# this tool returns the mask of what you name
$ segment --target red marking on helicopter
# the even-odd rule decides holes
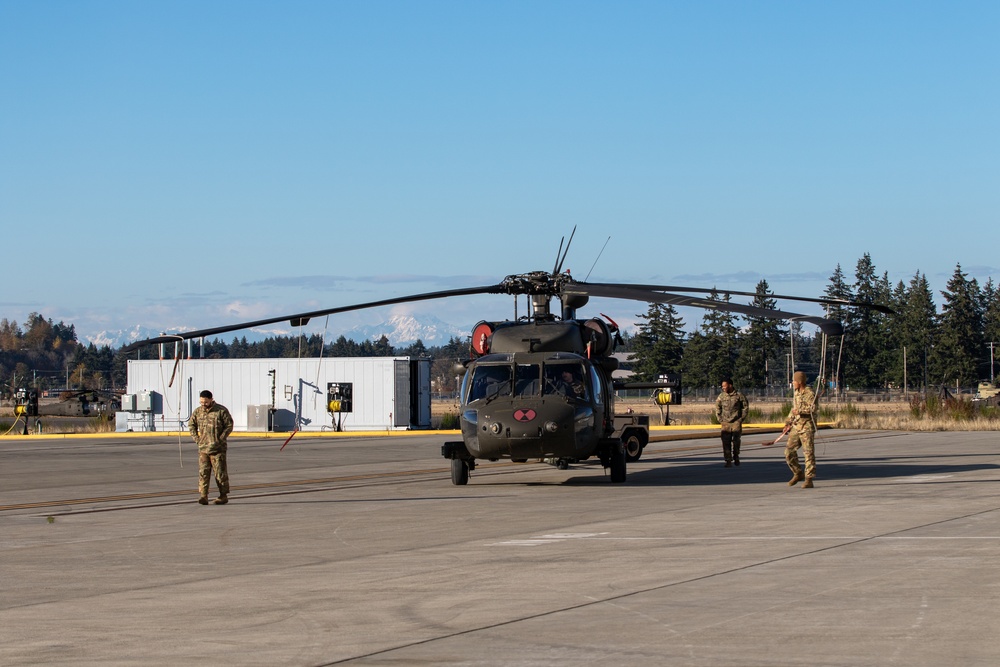
[[[513,415],[514,419],[519,422],[529,422],[533,420],[536,416],[536,412],[531,409],[523,410],[525,409],[520,409],[515,411]]]

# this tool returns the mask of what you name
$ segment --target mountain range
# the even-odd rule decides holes
[[[393,347],[405,347],[419,340],[429,347],[446,345],[453,336],[463,339],[470,335],[471,327],[462,328],[444,322],[432,316],[395,315],[377,325],[359,325],[348,330],[327,332],[327,343],[334,342],[341,334],[352,341],[376,340],[385,335]],[[91,335],[83,335],[83,342],[91,343],[98,347],[108,346],[115,350],[129,343],[161,335],[159,331],[137,325],[131,329],[107,330]],[[261,331],[251,329],[218,336],[227,343],[235,337],[246,337],[248,342],[257,342],[280,334],[273,331]]]

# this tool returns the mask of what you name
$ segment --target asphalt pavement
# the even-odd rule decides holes
[[[789,487],[782,447],[761,447],[774,434],[745,437],[741,467],[724,469],[718,440],[694,439],[652,443],[621,485],[612,485],[598,462],[579,463],[564,471],[538,462],[482,464],[465,487],[452,486],[437,434],[384,437],[296,437],[280,452],[283,439],[233,438],[230,447],[231,502],[227,506],[197,505],[197,452],[187,437],[118,435],[66,438],[0,438],[0,665],[606,665],[1000,665],[1000,434],[821,431],[816,488]]]

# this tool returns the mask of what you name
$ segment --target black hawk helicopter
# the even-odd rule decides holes
[[[218,335],[236,330],[287,321],[299,327],[316,317],[390,305],[480,294],[525,295],[530,298],[530,314],[501,322],[480,322],[473,328],[469,359],[461,364],[464,371],[460,397],[461,441],[443,443],[441,455],[450,460],[453,484],[466,485],[478,459],[582,461],[596,455],[610,474],[611,483],[625,482],[627,460],[637,460],[648,439],[648,430],[635,418],[614,414],[615,389],[664,387],[656,383],[624,383],[611,380],[619,362],[612,354],[620,339],[617,326],[608,318],[577,319],[577,312],[594,296],[728,311],[761,318],[772,318],[813,323],[829,336],[843,333],[840,323],[824,318],[755,307],[676,293],[709,294],[714,290],[660,285],[579,282],[561,270],[576,228],[564,248],[561,241],[553,270],[510,275],[497,284],[425,293],[157,337],[128,345],[123,353],[146,345]],[[774,298],[843,306],[876,306],[843,300],[769,295]],[[552,298],[560,300],[559,312],[552,312]],[[755,296],[754,292],[727,292],[731,295]]]

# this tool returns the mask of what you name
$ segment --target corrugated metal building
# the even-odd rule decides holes
[[[333,429],[338,418],[342,431],[428,429],[431,423],[430,376],[431,360],[406,357],[334,358],[217,359],[182,359],[175,364],[175,360],[129,360],[127,371],[127,392],[116,424],[119,431],[185,430],[191,413],[199,404],[199,393],[206,389],[213,393],[215,400],[230,409],[237,431],[320,431]],[[330,384],[351,389],[350,411],[332,415],[327,409]]]

